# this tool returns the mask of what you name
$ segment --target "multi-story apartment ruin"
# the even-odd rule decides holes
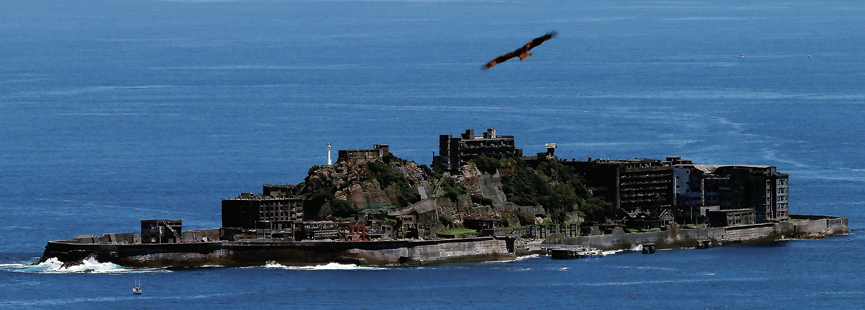
[[[630,159],[590,159],[586,161],[562,160],[562,164],[581,175],[594,195],[603,197],[617,208],[629,212],[641,212],[660,216],[665,213],[674,214],[679,223],[708,223],[707,212],[746,209],[753,210],[756,221],[784,220],[788,215],[788,175],[776,172],[776,166],[754,165],[696,165],[679,157],[668,157],[664,160],[640,158]],[[469,129],[459,137],[440,135],[439,144],[439,155],[435,159],[433,165],[454,173],[474,158],[483,155],[494,158],[521,157],[523,152],[515,147],[513,136],[497,135],[494,128],[490,128],[481,136],[475,136],[473,130]],[[554,158],[555,144],[549,142],[544,158]],[[528,162],[537,162],[541,156],[536,157],[523,157]]]
[[[236,198],[224,199],[222,203],[222,227],[232,229],[245,234],[291,235],[296,229],[295,223],[303,220],[303,199],[295,195],[295,188],[290,185],[264,185],[262,194],[243,193]]]
[[[343,150],[338,150],[338,161],[353,161],[361,159],[369,159],[382,158],[389,153],[389,146],[386,144],[374,144],[372,149]]]
[[[665,209],[674,214],[679,223],[708,223],[707,212],[723,210],[749,209],[754,210],[756,221],[766,221],[786,219],[788,214],[788,175],[778,173],[775,166],[755,165],[695,165],[690,161],[675,157],[667,157],[666,160],[645,159],[571,161],[562,161],[567,166],[573,167],[576,173],[582,174],[587,183],[587,187],[596,195],[600,195],[620,209],[627,211],[641,210],[655,214],[661,214]]]
[[[674,198],[673,166],[683,161],[678,157],[669,157],[665,160],[636,158],[619,160],[599,159],[584,161],[561,161],[564,165],[573,168],[575,172],[582,175],[586,182],[586,186],[596,195],[604,197],[606,201],[613,203],[616,208],[630,212],[640,209],[646,211],[670,209],[673,205]]]
[[[468,163],[470,160],[482,155],[493,158],[517,157],[522,156],[522,150],[515,147],[514,137],[507,135],[498,135],[495,128],[490,128],[480,136],[475,136],[473,129],[469,129],[459,137],[454,137],[451,135],[440,135],[439,144],[439,156],[434,157],[434,166],[439,167],[447,171],[458,171],[461,166]]]
[[[717,210],[729,210],[746,208],[754,210],[757,221],[766,221],[786,219],[788,215],[788,174],[778,173],[775,166],[757,165],[696,165],[688,163],[676,165],[674,169],[674,181],[676,185],[676,198],[674,202],[678,213],[691,218],[697,218],[694,212],[696,206],[717,206]],[[705,216],[704,210],[699,216]]]

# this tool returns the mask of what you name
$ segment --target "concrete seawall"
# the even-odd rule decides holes
[[[236,266],[260,266],[272,261],[285,265],[305,265],[335,262],[371,265],[421,264],[455,262],[471,262],[512,259],[516,253],[527,254],[541,249],[534,246],[526,246],[525,240],[508,237],[486,237],[459,239],[371,241],[362,242],[312,241],[298,242],[274,239],[258,239],[242,241],[213,241],[219,234],[219,229],[184,232],[184,243],[140,243],[140,235],[136,233],[106,234],[100,237],[79,236],[71,240],[48,241],[41,261],[54,257],[64,262],[73,264],[93,255],[100,261],[131,267],[197,267],[207,265]],[[576,236],[572,233],[550,233],[542,244],[549,245],[583,245],[605,250],[629,250],[641,244],[652,243],[656,249],[699,247],[708,243],[714,246],[733,243],[756,242],[769,242],[781,239],[820,238],[848,233],[848,218],[804,215],[791,215],[791,221],[738,226],[685,229],[674,226],[665,231],[638,233],[626,233],[620,228],[616,228],[611,235]]]
[[[566,237],[561,234],[552,234],[545,239],[544,244],[551,245],[582,245],[589,246],[604,250],[630,250],[640,244],[651,243],[658,249],[697,247],[699,242],[707,241],[714,245],[720,245],[732,243],[757,242],[769,242],[785,238],[791,239],[800,238],[820,238],[848,233],[848,218],[802,215],[791,215],[792,222],[767,223],[750,225],[688,229],[672,228],[665,231],[637,233],[624,233],[623,229],[616,228],[612,234],[574,237]]]
[[[383,250],[368,250],[356,248],[349,251],[367,263],[381,265],[398,263],[403,264],[419,264],[453,262],[481,261],[514,258],[513,251],[509,251],[509,240],[505,238],[475,238],[471,239],[455,239],[430,242],[420,242],[398,248]]]
[[[513,239],[500,237],[481,237],[462,239],[374,241],[360,242],[333,242],[325,241],[297,242],[281,240],[264,240],[173,243],[175,244],[107,243],[79,238],[71,240],[50,241],[46,246],[42,261],[55,257],[62,261],[74,264],[89,256],[95,256],[99,261],[132,267],[195,267],[207,265],[236,266],[260,266],[272,261],[286,265],[305,265],[335,262],[368,265],[424,264],[431,263],[482,261],[514,258],[513,249]]]

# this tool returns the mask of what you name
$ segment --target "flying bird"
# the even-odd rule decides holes
[[[518,57],[522,60],[533,55],[527,52],[537,46],[550,39],[558,35],[557,31],[552,31],[542,36],[534,39],[528,43],[514,51],[500,56],[489,62],[482,67],[483,70],[486,70],[490,68],[506,61],[514,57]]]

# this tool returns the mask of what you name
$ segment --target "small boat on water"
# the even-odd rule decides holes
[[[135,284],[132,290],[133,294],[140,295],[142,292],[140,285],[140,279],[138,279]]]

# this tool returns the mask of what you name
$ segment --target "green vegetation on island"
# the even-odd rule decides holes
[[[462,229],[465,222],[471,220],[499,220],[503,226],[523,226],[544,223],[565,223],[585,220],[602,221],[614,214],[612,204],[600,197],[592,195],[579,175],[560,163],[556,158],[543,158],[533,167],[519,157],[495,158],[480,155],[463,167],[463,173],[452,174],[399,158],[386,151],[383,156],[338,162],[330,166],[316,166],[310,169],[303,183],[297,185],[304,200],[305,218],[312,220],[343,219],[356,217],[362,212],[372,210],[384,210],[388,212],[410,212],[421,213],[435,211],[436,215],[426,221],[419,219],[419,226],[440,229]],[[524,212],[522,207],[541,207],[544,217],[538,219],[538,212]],[[501,197],[496,196],[497,191],[502,193]]]

